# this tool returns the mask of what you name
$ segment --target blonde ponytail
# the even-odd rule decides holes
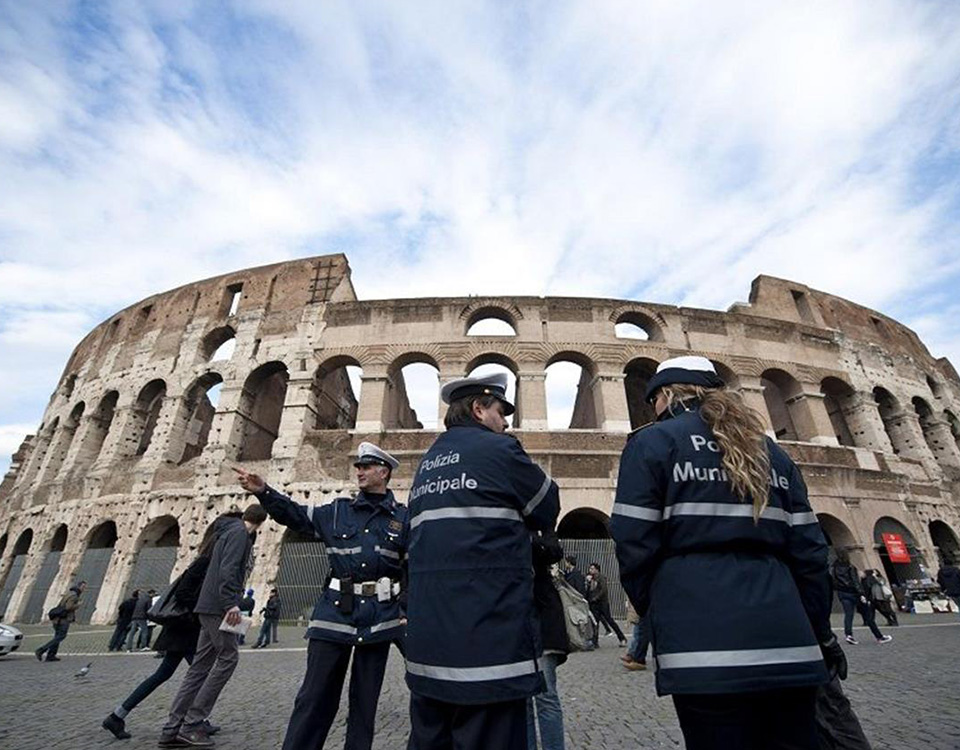
[[[700,414],[713,433],[722,453],[722,464],[727,473],[734,492],[744,501],[752,501],[754,521],[758,521],[768,502],[769,496],[770,460],[763,423],[758,414],[744,403],[739,393],[725,389],[716,389],[684,384],[673,384],[662,388],[669,407],[677,402],[692,399],[700,400]]]

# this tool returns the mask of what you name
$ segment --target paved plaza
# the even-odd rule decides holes
[[[178,674],[127,718],[133,740],[117,741],[98,726],[107,712],[159,663],[150,654],[108,655],[101,653],[110,630],[88,626],[78,626],[66,642],[61,663],[39,664],[31,653],[47,633],[45,628],[31,627],[22,651],[0,661],[0,746],[3,750],[68,749],[111,747],[135,750],[155,747],[158,731],[182,673]],[[903,627],[890,629],[895,641],[883,646],[874,644],[865,630],[857,629],[862,645],[846,647],[852,670],[845,687],[876,750],[960,750],[960,623],[951,615],[903,617]],[[671,701],[654,696],[652,674],[622,670],[617,659],[622,652],[613,638],[606,638],[599,653],[574,654],[558,673],[570,750],[600,750],[682,748],[682,744]],[[224,726],[217,745],[235,750],[279,748],[288,715],[305,666],[305,653],[296,628],[283,628],[280,647],[258,652],[243,648],[239,668],[222,695],[213,719]],[[393,650],[380,703],[375,749],[404,750],[408,725],[406,691],[399,654]],[[345,704],[326,747],[333,750],[343,747]],[[93,663],[88,677],[76,679],[74,673],[87,662]]]

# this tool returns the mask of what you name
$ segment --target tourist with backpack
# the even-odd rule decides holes
[[[35,651],[35,655],[38,660],[43,661],[45,655],[48,662],[59,661],[57,655],[60,644],[65,640],[70,626],[76,620],[76,610],[80,607],[82,594],[86,587],[86,581],[80,581],[72,587],[61,599],[58,605],[48,612],[48,616],[54,628],[54,637]]]

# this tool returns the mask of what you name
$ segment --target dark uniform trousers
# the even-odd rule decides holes
[[[819,744],[815,714],[817,687],[804,687],[743,693],[709,694],[674,694],[673,699],[687,750],[818,750]]]
[[[361,646],[311,639],[308,648],[307,672],[296,698],[282,750],[322,750],[337,712],[347,669],[353,651],[353,659],[349,689],[349,704],[345,750],[369,750],[373,740],[376,711],[383,680],[391,641]]]
[[[411,693],[411,735],[407,750],[527,750],[526,699],[522,699],[488,704],[468,705],[452,704]]]

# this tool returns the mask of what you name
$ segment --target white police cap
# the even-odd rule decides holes
[[[389,454],[370,442],[361,442],[358,448],[357,457],[353,465],[355,466],[375,464],[386,466],[393,470],[399,466],[399,461]]]
[[[655,396],[657,391],[664,386],[675,384],[687,384],[696,385],[707,388],[720,388],[724,386],[724,382],[717,373],[713,363],[705,357],[693,355],[674,357],[666,360],[659,365],[654,376],[649,380],[644,399],[649,403]]]
[[[446,405],[469,396],[493,395],[504,404],[504,415],[514,414],[515,406],[507,400],[505,395],[508,381],[506,373],[499,372],[487,376],[479,377],[471,377],[460,379],[446,383],[441,389],[441,398]]]

